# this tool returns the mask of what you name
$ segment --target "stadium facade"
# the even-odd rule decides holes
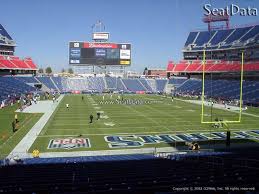
[[[167,71],[172,74],[198,74],[202,72],[202,62],[204,51],[206,56],[206,74],[211,72],[215,73],[232,72],[240,72],[241,58],[241,53],[244,52],[244,71],[250,73],[250,75],[258,75],[259,69],[259,25],[252,25],[254,26],[241,27],[229,29],[210,30],[204,31],[196,31],[190,32],[184,46],[183,51],[183,59],[179,63],[175,63],[170,60],[167,67]]]
[[[176,132],[165,126],[167,132],[161,130],[164,117],[169,117],[170,121],[175,115],[169,115],[164,111],[175,108],[178,113],[185,109],[180,103],[186,103],[188,108],[178,119],[182,125],[189,123],[188,127],[193,127],[195,121],[186,120],[187,114],[196,110],[190,109],[190,103],[180,101],[173,105],[174,97],[191,96],[200,97],[202,90],[202,58],[204,50],[208,57],[206,61],[206,72],[218,73],[221,77],[220,79],[210,80],[210,88],[217,88],[212,92],[204,92],[207,97],[226,101],[240,99],[239,81],[225,76],[225,72],[240,73],[240,51],[245,52],[245,62],[244,69],[250,76],[243,84],[243,105],[259,106],[259,82],[256,78],[259,71],[258,44],[259,29],[257,25],[248,27],[213,31],[190,32],[183,50],[183,60],[178,63],[169,62],[167,69],[169,79],[160,77],[165,76],[165,70],[152,71],[163,75],[158,78],[138,78],[130,79],[122,77],[115,77],[103,74],[94,74],[84,77],[79,76],[67,77],[45,76],[36,76],[37,66],[30,58],[21,59],[14,55],[15,43],[1,25],[0,58],[0,87],[0,96],[1,108],[5,109],[5,106],[12,105],[24,95],[35,96],[42,93],[77,94],[99,94],[108,93],[111,100],[113,92],[121,98],[122,94],[163,94],[163,96],[153,95],[150,100],[164,101],[164,109],[159,111],[157,107],[145,107],[150,108],[147,112],[155,113],[162,121],[153,121],[152,116],[145,116],[141,109],[134,109],[130,103],[126,110],[118,107],[117,117],[130,111],[132,120],[127,126],[131,131],[126,136],[124,132],[119,135],[119,131],[114,131],[107,135],[112,128],[107,129],[103,134],[97,124],[93,129],[89,123],[84,123],[86,119],[83,111],[99,111],[102,105],[94,102],[102,95],[87,95],[88,100],[84,101],[84,95],[67,95],[67,100],[62,102],[67,105],[60,107],[54,96],[49,110],[42,115],[38,115],[39,119],[45,119],[46,126],[53,127],[49,134],[41,133],[43,122],[36,122],[35,114],[24,119],[29,123],[36,124],[23,133],[26,138],[18,137],[14,146],[20,148],[27,144],[23,144],[28,137],[32,146],[27,149],[25,155],[29,154],[29,149],[43,145],[50,139],[48,146],[43,149],[48,151],[57,149],[86,148],[90,147],[89,135],[93,146],[102,146],[99,139],[104,138],[111,149],[118,147],[123,148],[138,145],[158,143],[164,143],[168,146],[176,148],[176,142],[181,144],[184,148],[180,153],[165,152],[157,153],[156,147],[151,154],[133,154],[128,155],[126,151],[121,155],[114,155],[108,150],[109,155],[95,156],[86,157],[82,156],[70,157],[40,158],[39,150],[32,150],[33,156],[22,159],[11,154],[12,157],[0,161],[0,192],[13,193],[133,193],[181,193],[185,191],[225,191],[232,194],[238,184],[238,189],[254,192],[259,186],[258,175],[258,149],[223,149],[219,146],[218,151],[212,151],[209,144],[207,151],[200,151],[199,145],[193,140],[202,139],[206,143],[205,139],[216,139],[216,141],[223,141],[231,137],[220,131],[214,132],[208,131],[205,137],[205,131],[197,133],[191,132],[178,134],[174,136],[169,134]],[[249,130],[243,129],[247,132],[241,131],[233,132],[237,142],[249,142],[258,139],[258,130],[253,129]],[[142,138],[142,142],[137,141],[136,129],[132,127],[139,118],[146,119],[146,125],[159,125],[159,129],[153,133],[162,135],[151,135],[152,131],[145,126],[144,131],[140,131],[139,138]],[[71,126],[83,126],[83,133],[89,128],[89,134],[81,134],[80,128],[66,128]],[[73,57],[77,56],[78,50],[73,49]],[[104,55],[105,50],[98,50],[99,55]],[[131,58],[129,50],[123,55]],[[189,151],[184,150],[187,145],[191,145]],[[115,123],[105,123],[111,128]],[[69,111],[69,103],[75,105]],[[1,141],[5,139],[5,134],[1,134]],[[63,123],[49,124],[58,120]],[[251,120],[255,120],[258,115],[253,115]],[[192,114],[200,116],[200,112],[198,111]],[[68,156],[73,156],[73,152],[67,152]],[[95,134],[99,141],[94,142]],[[35,137],[35,142],[30,139],[31,136]],[[12,145],[7,144],[9,152]],[[61,102],[65,95],[60,95]],[[166,98],[165,94],[169,95],[170,99]],[[63,152],[53,152],[58,155]],[[61,131],[63,126],[66,132]],[[129,117],[126,114],[126,122]],[[83,120],[79,120],[82,115]],[[106,115],[106,119],[110,118]]]
[[[15,56],[15,50],[16,44],[15,42],[3,26],[0,23],[0,75],[15,75],[20,74],[24,75],[25,74],[36,75],[37,67],[37,66],[30,57],[27,57],[23,59],[21,59],[17,56]]]

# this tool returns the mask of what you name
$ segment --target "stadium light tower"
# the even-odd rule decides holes
[[[95,42],[108,42],[110,34],[109,32],[105,32],[105,27],[104,23],[100,20],[99,19],[96,23],[91,26],[92,30],[92,40]]]
[[[100,20],[99,20],[94,24],[92,26],[92,33],[97,32],[104,32],[105,31],[105,27],[104,23]]]

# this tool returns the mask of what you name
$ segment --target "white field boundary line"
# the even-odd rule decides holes
[[[45,152],[40,154],[40,157],[43,158],[63,157],[67,157],[86,156],[91,156],[110,155],[114,155],[133,154],[144,154],[149,153],[147,154],[152,154],[156,152],[174,152],[178,151],[177,149],[173,147],[168,147],[156,148],[152,147],[154,148],[128,149],[111,150],[93,151],[84,151],[66,152]]]
[[[217,131],[207,130],[186,130],[184,131],[158,131],[142,132],[120,133],[116,133],[98,134],[80,134],[80,135],[89,136],[102,136],[115,135],[113,136],[120,135],[134,135],[151,134],[170,134],[183,133],[187,133],[187,134],[195,132],[196,133],[210,133],[215,132]],[[62,134],[64,135],[41,135],[37,136],[40,138],[51,137],[69,137],[69,136],[73,137],[77,137],[78,135],[72,134],[73,135],[66,134]],[[257,130],[255,129],[230,129],[232,133],[233,132],[247,131],[249,132],[251,130]],[[220,132],[224,131],[224,129],[223,128]]]
[[[58,103],[55,104],[54,107],[47,112],[44,113],[44,114],[38,121],[23,138],[16,146],[8,156],[8,158],[12,158],[14,156],[19,156],[25,154],[27,154],[27,152],[38,136],[39,133],[40,135],[40,132],[44,127],[59,104],[62,100],[64,96],[65,95],[60,95],[58,99]]]
[[[89,126],[89,123],[64,123],[62,124],[52,124],[51,126],[55,127],[56,126],[65,126],[63,125],[70,126]],[[133,122],[135,123],[129,122],[120,122],[119,125],[123,125],[125,124],[129,125],[142,124],[150,124],[150,122]],[[194,123],[191,121],[172,121],[173,123],[171,124],[184,123]],[[160,124],[161,127],[165,126],[167,125]],[[81,121],[85,121],[86,120],[81,120]],[[95,122],[98,123],[98,121]],[[152,121],[155,122],[157,121]],[[78,121],[80,122],[80,120]],[[108,120],[107,122],[109,122]]]
[[[19,130],[14,133],[10,136],[9,137],[4,143],[0,145],[0,149],[1,148],[11,140],[11,139],[22,131],[23,131],[22,127],[23,129],[27,124],[27,122],[28,124],[30,120],[31,122],[32,117],[30,117],[26,122],[26,120],[20,123],[22,124]],[[35,116],[33,115],[32,115],[33,117]]]
[[[122,127],[124,126],[119,126],[114,128],[119,129],[132,128],[136,129],[140,128],[144,128],[146,129],[151,127],[154,128],[154,127],[161,128],[161,127],[168,128],[172,126],[170,125],[171,126],[163,125],[155,125],[151,126],[145,126],[141,127],[133,126],[128,126]],[[60,131],[64,130],[64,131],[68,130],[72,131],[83,130],[85,131],[85,129],[79,128],[75,129],[77,128],[57,128],[53,129],[51,128],[47,130],[51,131],[55,130],[56,131]],[[187,128],[193,127],[191,128],[195,127],[202,128],[200,124],[192,124],[188,125],[186,124],[184,125],[187,129],[184,130],[190,130]],[[112,129],[109,127],[98,127],[98,129]],[[244,124],[242,125],[249,126],[253,126],[256,124]],[[90,128],[89,130],[91,130]]]

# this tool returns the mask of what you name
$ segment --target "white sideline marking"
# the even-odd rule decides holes
[[[49,152],[41,153],[40,156],[42,158],[62,157],[70,157],[83,156],[87,156],[106,155],[112,155],[125,154],[148,153],[152,154],[156,152],[173,152],[178,151],[176,148],[172,147],[164,147],[162,148],[153,148],[129,149],[111,150],[93,151],[84,151],[66,152]]]
[[[63,99],[64,95],[60,95],[60,96],[57,103],[53,104],[53,102],[51,102],[53,107],[46,112],[44,114],[38,121],[23,138],[16,146],[8,156],[8,158],[13,158],[11,157],[17,156],[20,158],[21,158],[26,155],[27,157],[29,153],[27,153],[27,152],[32,145],[43,128],[48,121],[51,116],[58,105],[61,101]]]

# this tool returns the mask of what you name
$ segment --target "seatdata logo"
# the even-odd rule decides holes
[[[258,15],[258,11],[256,7],[249,6],[245,7],[240,7],[239,5],[233,4],[229,5],[224,8],[216,8],[214,7],[210,4],[205,4],[203,7],[204,11],[205,11],[204,15],[207,16],[211,15],[214,16],[232,16],[236,15],[245,16],[256,16]]]

